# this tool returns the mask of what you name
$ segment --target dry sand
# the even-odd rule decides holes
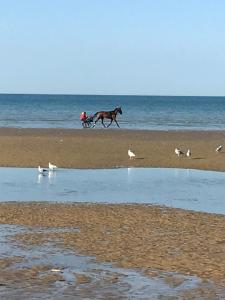
[[[167,209],[158,207],[141,205],[87,205],[29,204],[0,204],[0,222],[6,224],[22,224],[34,226],[42,226],[59,227],[68,226],[80,228],[80,232],[57,235],[62,238],[66,247],[77,249],[84,253],[95,255],[99,260],[114,262],[124,267],[152,268],[167,271],[178,271],[185,274],[195,274],[201,277],[223,282],[225,275],[225,217],[211,214],[184,211],[177,209]],[[148,167],[168,167],[191,168],[225,171],[225,152],[216,153],[215,148],[220,144],[224,144],[225,132],[175,132],[92,129],[73,130],[55,129],[0,129],[0,166],[37,167],[38,165],[47,166],[49,161],[63,168],[107,168],[121,166]],[[46,238],[40,235],[26,235],[20,237],[24,242],[37,243]],[[189,147],[192,152],[192,157],[188,158],[184,156],[178,157],[173,153],[176,146],[186,151]],[[129,161],[127,153],[129,147],[137,154],[137,159]]]
[[[219,153],[215,152],[216,146],[225,142],[225,132],[221,131],[215,132],[190,132],[140,131],[113,129],[115,130],[103,129],[42,129],[6,129],[0,128],[0,166],[37,167],[38,165],[47,166],[50,161],[62,168],[107,168],[121,166],[148,167],[165,167],[192,168],[225,171],[225,152]],[[179,147],[186,152],[189,147],[193,153],[191,159],[183,156],[178,158],[174,153],[175,147]],[[133,160],[128,159],[127,151],[130,147],[137,155],[137,159]]]

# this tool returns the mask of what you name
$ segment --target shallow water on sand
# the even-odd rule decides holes
[[[201,295],[214,295],[220,292],[210,281],[204,281],[194,276],[186,276],[176,273],[168,273],[151,270],[148,270],[148,274],[152,274],[152,277],[146,275],[146,269],[141,272],[129,269],[116,268],[109,264],[97,263],[93,257],[82,256],[60,246],[60,240],[55,246],[54,240],[48,239],[40,245],[31,244],[27,245],[23,244],[15,235],[22,234],[31,234],[48,233],[49,230],[45,228],[30,228],[13,225],[0,225],[0,256],[1,270],[0,299],[18,299],[18,294],[21,299],[76,299],[73,297],[80,297],[77,299],[182,299],[179,296],[184,295],[194,296],[199,290]],[[64,232],[69,232],[74,229],[68,228],[64,228]],[[58,229],[51,229],[51,232],[58,232]],[[9,263],[4,265],[4,260]]]
[[[41,201],[74,202],[111,203],[135,203],[156,204],[179,208],[205,212],[225,214],[225,172],[202,171],[198,170],[178,169],[152,168],[128,168],[83,170],[79,169],[59,169],[53,172],[49,172],[45,175],[39,174],[37,169],[29,168],[0,168],[0,201]]]

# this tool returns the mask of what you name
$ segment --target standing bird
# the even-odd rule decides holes
[[[135,158],[136,155],[129,149],[128,151],[128,155],[130,159]]]
[[[187,157],[191,157],[191,151],[192,150],[188,149],[186,155]]]
[[[39,173],[44,174],[48,171],[47,169],[41,168],[39,165],[38,168]]]
[[[57,167],[57,166],[52,164],[49,162],[49,169],[52,171],[58,168]]]
[[[221,146],[223,145],[219,145],[216,149],[215,151],[217,152],[221,152],[223,147]]]
[[[184,154],[179,148],[175,148],[175,154],[179,156],[182,154]]]

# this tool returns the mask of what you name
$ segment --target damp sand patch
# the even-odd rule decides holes
[[[0,276],[0,295],[2,299],[13,299],[17,297],[18,292],[23,299],[30,298],[35,299],[39,297],[51,299],[67,299],[75,296],[80,297],[116,299],[147,299],[150,294],[152,299],[163,299],[164,296],[169,297],[178,297],[186,295],[188,297],[195,295],[213,296],[223,292],[209,280],[202,281],[199,277],[193,276],[185,276],[178,273],[172,273],[143,269],[129,269],[116,267],[109,263],[101,263],[96,261],[94,257],[87,256],[79,254],[64,247],[62,242],[63,234],[73,229],[64,228],[54,233],[54,227],[50,231],[45,228],[35,228],[13,225],[1,225],[1,232],[5,233],[1,236],[1,240],[6,245],[11,254],[11,259],[10,263],[4,265]],[[6,254],[5,248],[0,247],[0,257],[4,257]],[[12,258],[19,254],[20,260]],[[6,256],[5,261],[10,260]]]
[[[224,240],[225,220],[224,215],[218,215],[188,211],[157,206],[141,205],[113,205],[91,204],[60,204],[38,203],[6,203],[0,205],[0,222],[6,224],[12,224],[46,228],[45,238],[42,231],[32,236],[24,232],[20,232],[22,239],[30,244],[35,243],[39,240],[41,245],[43,239],[54,237],[55,241],[59,239],[65,248],[96,257],[98,261],[115,263],[125,268],[143,268],[160,269],[168,272],[173,271],[189,275],[196,275],[202,278],[223,281],[225,270],[225,244]],[[50,232],[48,228],[57,228],[61,230],[66,227],[72,231],[58,232]]]

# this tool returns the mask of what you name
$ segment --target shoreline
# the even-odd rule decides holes
[[[225,171],[225,161],[222,159],[225,152],[217,153],[215,151],[216,147],[225,141],[225,131],[162,131],[111,129],[59,129],[27,128],[23,129],[19,128],[0,128],[0,166],[5,167],[36,167],[39,165],[46,167],[49,161],[61,168],[91,168],[140,167],[186,168],[219,171]],[[174,152],[175,147],[181,148],[185,153],[189,148],[192,152],[191,158],[184,156],[177,157]],[[137,159],[129,160],[127,153],[128,149],[134,150]]]

